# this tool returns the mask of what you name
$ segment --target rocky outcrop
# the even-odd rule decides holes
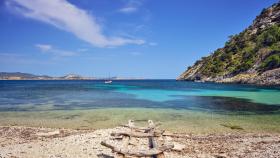
[[[253,24],[237,35],[231,36],[229,41],[227,41],[224,47],[216,50],[210,55],[199,60],[192,66],[191,66],[176,79],[180,80],[203,81],[226,83],[244,83],[266,85],[280,85],[280,2],[279,2],[264,10],[259,14],[253,22]]]
[[[259,16],[257,16],[255,20],[254,20],[252,25],[247,28],[253,33],[257,33],[257,31],[264,29],[275,24],[279,23],[280,19],[280,7],[279,2],[268,8],[263,10]]]

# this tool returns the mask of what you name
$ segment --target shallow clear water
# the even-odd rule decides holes
[[[263,87],[248,85],[222,84],[186,82],[181,82],[173,80],[131,80],[129,81],[115,81],[111,84],[104,84],[104,81],[0,81],[0,124],[4,125],[9,124],[63,127],[83,128],[81,127],[96,128],[110,127],[122,123],[128,119],[146,120],[151,119],[158,121],[163,122],[163,127],[174,130],[179,129],[191,132],[201,131],[206,132],[227,131],[223,124],[237,125],[249,131],[280,131],[280,87]]]

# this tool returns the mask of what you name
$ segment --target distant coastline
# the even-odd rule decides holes
[[[28,73],[16,72],[0,72],[0,80],[109,80],[107,79],[114,80],[140,80],[145,78],[134,78],[116,77],[99,78],[97,77],[87,77],[75,74],[69,74],[59,77],[55,77],[44,75],[36,75]]]

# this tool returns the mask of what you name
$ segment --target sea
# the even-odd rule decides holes
[[[255,132],[260,133],[265,132],[276,133],[280,133],[280,87],[274,86],[262,86],[238,84],[202,83],[185,81],[167,80],[115,80],[110,84],[106,84],[101,80],[36,80],[20,80],[16,81],[2,80],[0,83],[0,125],[5,126],[9,125],[20,126],[84,129],[90,129],[111,128],[126,123],[128,119],[134,120],[142,126],[146,124],[147,120],[152,120],[161,124],[161,128],[178,132],[201,133]]]

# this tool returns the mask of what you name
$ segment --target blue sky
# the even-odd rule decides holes
[[[72,73],[88,76],[105,77],[110,76],[150,78],[175,78],[198,59],[209,54],[216,49],[223,46],[229,35],[238,33],[251,24],[254,18],[265,8],[278,1],[275,0],[163,0],[57,0],[0,0],[0,71],[9,72],[23,72],[56,76]]]

